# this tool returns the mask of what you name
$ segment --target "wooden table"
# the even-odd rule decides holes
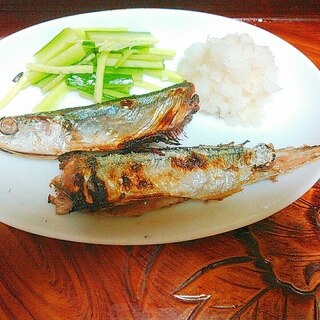
[[[320,186],[319,182],[296,202],[267,219],[245,228],[199,240],[165,245],[127,246],[90,245],[52,239],[31,234],[0,224],[0,319],[218,319],[320,319]],[[159,7],[189,9],[218,14],[240,19],[270,31],[298,48],[320,68],[320,4],[319,0],[252,1],[237,1],[233,0],[188,2],[184,1],[104,1],[51,1],[8,1],[0,4],[0,38],[26,27],[50,19],[82,12],[131,7]]]

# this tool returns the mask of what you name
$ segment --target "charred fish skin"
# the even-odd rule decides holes
[[[0,118],[0,149],[13,153],[53,158],[65,153],[75,151],[109,151],[127,148],[144,142],[161,141],[168,143],[178,143],[178,135],[182,132],[184,127],[190,120],[193,114],[199,110],[199,97],[195,93],[194,85],[189,82],[183,82],[158,91],[136,96],[104,102],[99,104],[82,107],[70,108],[49,112],[45,112],[9,117]]]
[[[275,159],[275,151],[264,143],[253,148],[246,148],[241,145],[211,147],[203,146],[187,148],[179,147],[162,149],[160,153],[148,152],[131,152],[124,154],[118,153],[103,155],[74,154],[64,158],[61,163],[62,174],[54,179],[51,184],[55,188],[57,197],[49,196],[49,202],[56,204],[56,212],[60,214],[84,210],[94,211],[103,208],[127,204],[146,199],[172,198],[202,199],[206,200],[213,199],[219,200],[242,189],[245,184],[249,183],[255,172],[269,170]]]

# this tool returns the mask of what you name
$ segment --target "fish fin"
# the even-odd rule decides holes
[[[37,159],[50,160],[54,160],[58,158],[58,156],[49,154],[48,155],[44,154],[42,154],[26,152],[11,150],[1,147],[0,146],[0,150],[9,154],[15,155],[16,156],[27,157]]]
[[[228,143],[221,143],[216,146],[218,147],[231,147],[236,146],[243,147],[248,143],[250,143],[250,140],[245,140],[245,141],[239,144],[237,144],[233,141],[232,141]]]
[[[218,194],[209,195],[205,197],[198,199],[207,200],[215,200],[219,201],[225,199],[225,198],[230,196],[243,190],[243,187],[239,186],[231,190],[229,190],[226,192],[222,192]]]
[[[94,213],[101,214],[111,216],[139,216],[152,211],[177,204],[188,200],[187,198],[177,197],[169,197],[167,198],[156,198],[141,200],[134,201],[123,204],[108,207],[99,209]],[[84,211],[84,213],[88,212],[90,215],[93,212]]]
[[[186,138],[186,135],[184,131],[184,127],[192,120],[192,115],[188,115],[179,125],[169,130],[165,131],[160,131],[154,134],[137,139],[128,141],[122,144],[118,145],[118,149],[133,150],[139,150],[142,145],[161,142],[170,145],[175,145],[177,146],[181,144],[179,136],[183,134]]]

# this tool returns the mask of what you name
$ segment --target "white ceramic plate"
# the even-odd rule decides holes
[[[10,80],[30,62],[32,55],[64,27],[92,27],[125,26],[132,30],[152,32],[159,40],[159,46],[177,49],[177,58],[168,67],[173,68],[187,47],[193,42],[206,40],[207,36],[222,37],[228,33],[245,32],[252,36],[257,44],[269,46],[274,54],[276,63],[279,69],[279,83],[282,90],[274,96],[268,107],[264,124],[258,128],[229,127],[222,122],[199,112],[187,128],[187,138],[182,142],[186,145],[211,144],[226,143],[232,141],[239,143],[249,139],[253,145],[259,142],[273,143],[276,147],[297,146],[305,144],[319,144],[320,94],[320,79],[319,70],[302,54],[286,42],[263,30],[241,22],[218,16],[193,12],[173,10],[145,9],[133,9],[91,13],[63,18],[37,25],[14,34],[0,41],[0,62],[1,66],[0,83],[0,97],[9,90],[11,84]],[[143,244],[164,243],[194,239],[224,232],[250,224],[269,216],[293,202],[311,187],[320,176],[320,163],[315,162],[282,177],[275,183],[268,181],[246,187],[244,191],[222,201],[205,203],[200,201],[192,201],[134,218],[110,217],[95,215],[84,215],[75,213],[63,216],[55,216],[54,207],[47,203],[47,196],[51,191],[48,185],[51,179],[59,173],[57,161],[36,160],[0,153],[0,220],[4,223],[26,231],[55,238],[81,242],[105,244]],[[30,112],[35,103],[42,97],[36,89],[28,89],[17,97],[6,109],[1,112],[0,116]],[[66,106],[73,106],[87,103],[72,96],[65,101]]]

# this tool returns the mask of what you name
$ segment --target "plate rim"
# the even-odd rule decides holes
[[[0,40],[0,45],[8,40],[5,40],[12,37],[18,37],[23,33],[27,32],[31,29],[40,28],[44,25],[62,21],[77,17],[95,15],[101,15],[114,12],[142,11],[165,12],[186,13],[191,14],[204,15],[215,18],[232,21],[232,23],[236,23],[249,25],[251,28],[255,28],[278,39],[298,52],[306,58],[306,63],[310,63],[319,71],[315,65],[307,56],[292,45],[290,43],[270,32],[257,26],[246,23],[248,22],[238,20],[233,18],[215,14],[190,10],[171,8],[173,9],[159,8],[130,8],[126,9],[113,9],[109,10],[88,12],[70,15],[53,19],[39,23],[20,30],[5,37]],[[150,239],[145,241],[143,240],[127,243],[117,241],[113,242],[109,240],[105,241],[88,241],[88,239],[80,240],[77,235],[73,235],[73,237],[67,235],[64,237],[61,235],[57,237],[49,232],[36,232],[30,228],[22,228],[17,225],[11,224],[3,220],[0,213],[0,219],[2,223],[24,231],[46,237],[68,241],[83,243],[114,245],[141,245],[158,244],[159,242]],[[269,213],[264,216],[258,217],[255,221],[245,224],[237,225],[239,224],[233,224],[236,226],[231,229],[227,227],[224,231],[209,234],[201,235],[197,237],[170,240],[165,242],[161,241],[160,243],[168,243],[186,241],[202,238],[233,230],[264,219],[272,214]],[[311,183],[311,187],[318,179],[315,182]]]

